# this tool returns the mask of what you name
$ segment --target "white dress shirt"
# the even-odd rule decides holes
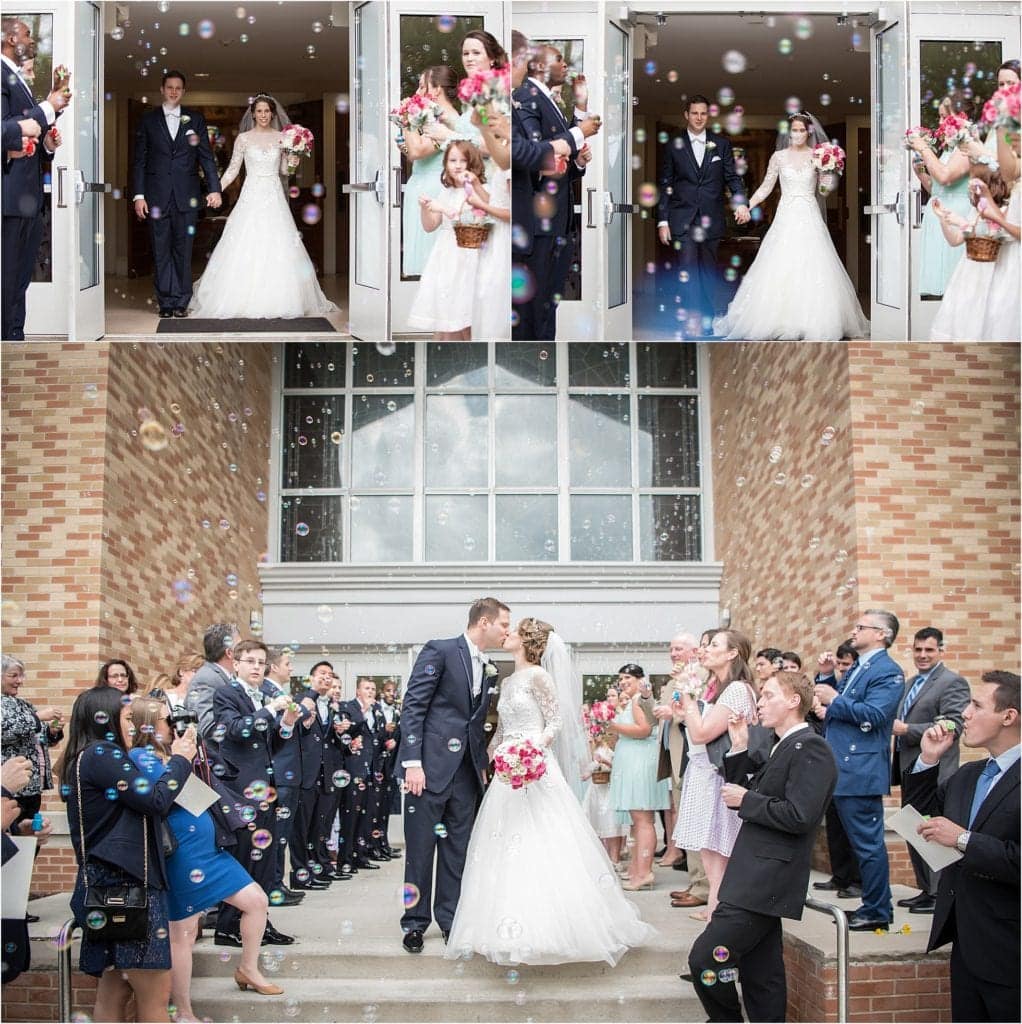
[[[5,55],[1,55],[4,67],[14,74],[32,97],[36,98],[32,86],[24,77],[19,67],[15,62]],[[37,101],[37,105],[42,109],[45,115],[48,127],[54,125],[56,118],[56,112],[51,103],[47,100]]]
[[[688,137],[692,153],[697,165],[702,166],[705,156],[707,140],[705,131],[698,134],[694,134],[689,130]]]

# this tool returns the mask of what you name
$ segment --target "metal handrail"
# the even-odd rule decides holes
[[[71,961],[72,953],[71,949],[74,933],[80,926],[73,918],[66,921],[58,933],[57,942],[58,958],[57,965],[58,987],[58,1021],[63,1022],[70,1022],[72,1013],[72,970]]]
[[[837,1018],[838,1024],[847,1024],[849,1017],[849,930],[847,914],[840,907],[820,901],[808,895],[805,900],[805,907],[831,916],[836,926],[837,934]]]

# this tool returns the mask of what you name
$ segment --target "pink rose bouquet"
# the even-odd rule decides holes
[[[436,103],[424,96],[417,93],[402,100],[399,105],[391,110],[389,114],[389,119],[404,131],[413,130],[421,133],[426,126],[440,118],[440,108]]]
[[[547,769],[544,751],[528,740],[505,743],[498,747],[494,759],[494,768],[497,776],[516,790],[525,787],[543,777]]]
[[[814,167],[822,173],[841,173],[845,165],[846,154],[841,147],[833,143],[825,142],[815,146],[812,152],[811,161]]]
[[[983,124],[1006,129],[1013,132],[1018,132],[1020,127],[1020,82],[1015,82],[998,89],[983,107],[981,118]]]
[[[608,723],[614,720],[616,713],[616,707],[608,700],[593,702],[583,714],[584,727],[594,743],[599,743],[606,735]]]
[[[489,112],[505,116],[510,115],[510,96],[511,92],[510,67],[484,69],[462,80],[459,84],[458,95],[461,100],[479,111],[485,124]]]
[[[916,126],[908,129],[905,133],[904,140],[905,147],[911,149],[911,144],[914,139],[921,138],[933,149],[937,147],[932,131],[924,126]]]
[[[935,131],[934,136],[939,148],[943,150],[949,149],[959,144],[976,138],[976,127],[962,114],[952,114],[941,119]]]
[[[290,157],[306,157],[311,156],[314,142],[314,135],[310,130],[300,125],[293,123],[282,129],[280,148]]]

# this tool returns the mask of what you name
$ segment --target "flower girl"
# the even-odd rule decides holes
[[[458,239],[455,226],[464,228],[481,227],[485,214],[484,209],[477,209],[469,200],[475,196],[484,208],[490,204],[490,195],[483,187],[485,172],[480,151],[473,143],[462,139],[453,139],[447,144],[440,181],[443,188],[437,197],[421,196],[419,200],[421,223],[426,232],[440,232],[427,260],[409,316],[409,325],[415,329],[432,331],[435,340],[471,340],[473,305],[480,254],[479,239]]]

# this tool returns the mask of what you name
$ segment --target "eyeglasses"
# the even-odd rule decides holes
[[[854,631],[860,631],[866,629],[871,629],[882,632],[884,628],[872,624],[856,623],[853,628]]]
[[[129,677],[127,673],[123,672],[118,672],[108,671],[107,676],[108,679],[120,679],[127,680]]]
[[[261,667],[265,667],[267,661],[263,660],[258,660],[247,658],[242,658],[237,660],[242,664]]]

